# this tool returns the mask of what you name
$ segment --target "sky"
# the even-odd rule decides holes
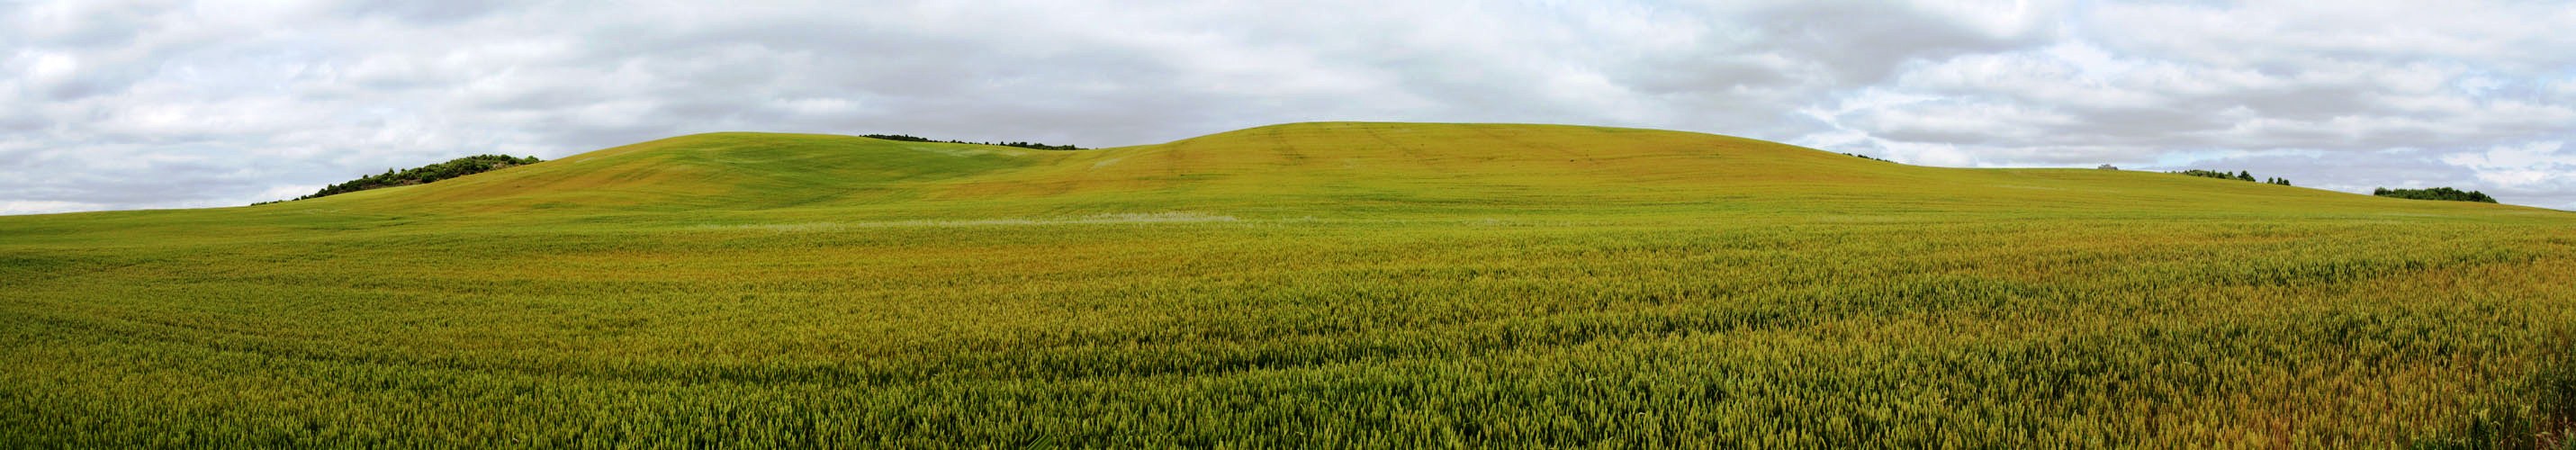
[[[1337,120],[1550,123],[1645,127],[1745,136],[1932,166],[2239,170],[2329,190],[2446,186],[2485,191],[2507,203],[2576,210],[2576,3],[2543,1],[2269,1],[2265,2],[1839,1],[886,1],[563,2],[370,0],[248,1],[0,0],[0,214],[225,206],[290,198],[359,176],[487,152],[552,158],[669,136],[716,131],[898,133],[945,139],[1109,146],[1148,144],[1267,124]]]

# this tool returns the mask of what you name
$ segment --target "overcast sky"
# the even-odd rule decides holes
[[[1928,165],[2241,169],[2328,189],[2446,186],[2487,191],[2505,202],[2576,210],[2576,6],[2576,2],[2284,1],[2237,6],[2222,2],[1442,1],[920,1],[524,2],[469,0],[244,1],[0,0],[0,213],[223,206],[294,197],[352,177],[487,152],[552,158],[671,135],[728,130],[911,134],[945,139],[1038,141],[1095,147],[1146,144],[1265,124],[1330,120],[1565,123],[1661,128],[1746,136]]]

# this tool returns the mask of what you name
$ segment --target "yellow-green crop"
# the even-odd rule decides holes
[[[2404,200],[2170,174],[2082,169],[1942,169],[1886,163],[1754,140],[1678,132],[1566,126],[1322,123],[1269,126],[1150,146],[1064,152],[829,136],[728,133],[671,138],[428,184],[253,207],[0,217],[0,446],[853,447],[1479,446],[1886,447],[2564,445],[2576,379],[2576,215],[2526,207]]]

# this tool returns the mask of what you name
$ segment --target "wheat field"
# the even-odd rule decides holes
[[[252,207],[0,217],[0,446],[17,447],[1669,447],[2575,447],[2576,214],[2516,206],[2404,200],[2162,173],[2064,169],[1950,169],[1900,165],[1750,139],[1665,131],[1547,125],[1311,123],[1254,128],[1156,145],[1065,152],[818,135],[726,133],[670,138],[434,183]]]

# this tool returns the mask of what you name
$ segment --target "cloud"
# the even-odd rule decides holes
[[[24,1],[0,7],[0,198],[14,212],[243,204],[382,170],[486,152],[553,157],[676,134],[729,130],[910,134],[969,140],[1025,140],[1099,146],[1150,143],[1262,124],[1315,120],[1557,122],[1681,129],[1773,139],[1934,165],[2253,164],[2360,187],[2412,172],[2431,182],[2574,202],[2558,167],[2491,154],[2497,148],[2576,140],[2576,34],[2576,13],[2554,5],[2507,2],[2455,5],[2371,1],[2333,4],[2068,3],[2047,1],[1409,2],[1315,1],[1288,6],[1210,2],[992,1],[645,3],[616,5],[541,2],[325,0],[299,2],[131,1]]]
[[[1854,149],[1953,148],[1973,156],[1968,165],[2086,166],[2103,163],[2155,168],[2269,169],[2351,192],[2384,185],[2452,185],[2510,193],[2505,200],[2555,207],[2570,207],[2576,190],[2554,160],[2529,158],[2538,144],[2565,141],[2576,127],[2576,110],[2566,106],[2576,59],[2556,49],[2576,48],[2576,39],[2549,30],[2576,24],[2576,11],[2556,5],[2505,2],[2438,8],[2408,2],[2198,4],[2140,2],[2086,5],[2059,18],[2067,32],[2043,45],[1920,61],[1903,67],[1887,82],[1846,92],[1808,111]]]

